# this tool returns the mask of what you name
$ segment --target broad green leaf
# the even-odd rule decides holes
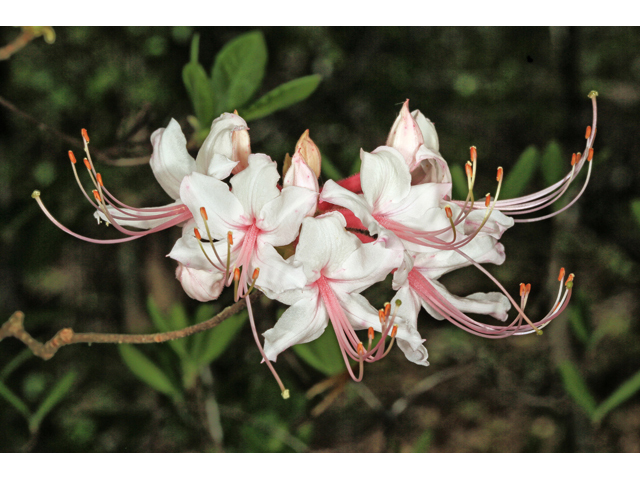
[[[453,185],[452,189],[456,199],[462,200],[466,199],[468,192],[468,185],[467,178],[462,167],[458,164],[455,164],[450,167],[450,171]]]
[[[434,436],[433,429],[426,429],[423,433],[412,446],[412,453],[429,453],[430,449]]]
[[[122,359],[132,372],[139,378],[153,388],[158,391],[172,397],[177,398],[181,397],[181,393],[162,370],[137,348],[132,345],[126,344],[122,344],[118,346]]]
[[[194,324],[199,324],[213,317],[217,313],[218,309],[214,304],[203,304],[196,310]],[[196,352],[200,352],[207,336],[204,331],[203,333],[191,336],[191,341],[189,350],[192,358],[197,358]]]
[[[505,178],[499,198],[508,199],[519,196],[525,189],[529,183],[538,165],[540,155],[536,146],[530,146],[522,153],[516,163],[510,171],[505,170]]]
[[[170,326],[172,330],[179,330],[188,327],[190,324],[186,311],[184,307],[181,303],[176,303],[172,305],[169,317]]]
[[[153,323],[160,332],[167,332],[184,328],[188,325],[183,307],[181,311],[177,311],[177,304],[173,306],[169,318],[165,317],[159,309],[153,298],[149,296],[147,300],[147,308]],[[188,358],[187,346],[188,338],[180,338],[182,339],[171,340],[166,343],[183,359]]]
[[[580,407],[591,417],[593,416],[596,409],[596,402],[588,388],[576,366],[570,361],[570,360],[566,360],[557,365],[561,374],[564,386],[567,392]]]
[[[588,344],[590,336],[579,307],[571,306],[569,309],[569,321],[573,332],[576,336],[583,344]]]
[[[0,382],[0,396],[2,397],[22,414],[27,420],[30,418],[31,414],[27,405],[8,388],[3,384],[5,383]]]
[[[303,100],[313,93],[318,86],[321,80],[321,75],[309,75],[282,84],[266,94],[241,112],[242,117],[248,121],[263,117],[276,111],[287,107]]]
[[[214,109],[214,98],[208,78],[204,69],[199,63],[189,63],[183,67],[183,80],[192,102],[197,119],[198,118],[200,125],[208,127],[212,122],[216,113]]]
[[[77,373],[74,370],[70,371],[54,385],[48,394],[42,402],[36,411],[29,420],[29,428],[31,432],[37,431],[42,421],[51,410],[62,400],[72,387],[77,377]]]
[[[634,217],[638,225],[640,225],[640,199],[636,199],[631,202],[631,209]]]
[[[625,382],[611,395],[603,402],[596,409],[592,416],[592,422],[600,422],[608,413],[633,396],[640,390],[640,370],[634,376]]]
[[[542,155],[541,162],[543,176],[545,181],[545,185],[549,186],[557,182],[564,176],[565,168],[568,162],[562,162],[562,152],[559,143],[554,140],[548,143]]]
[[[233,110],[245,104],[261,86],[264,75],[267,59],[267,47],[263,35],[260,31],[253,31],[238,37],[227,43],[217,55],[211,73],[211,84],[218,101],[216,110],[220,112]]]
[[[230,317],[212,329],[200,335],[206,336],[198,352],[194,352],[194,357],[200,365],[208,365],[222,355],[227,348],[238,333],[248,317],[247,311],[243,311],[231,317]]]
[[[346,368],[336,336],[332,328],[327,328],[323,334],[317,339],[309,343],[299,344],[293,346],[294,352],[307,363],[327,376],[334,376],[344,372]]]

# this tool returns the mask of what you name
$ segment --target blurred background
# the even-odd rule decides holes
[[[538,319],[553,305],[560,265],[577,275],[570,307],[543,334],[497,340],[477,338],[422,312],[418,325],[430,354],[430,367],[411,365],[397,348],[383,361],[368,365],[361,385],[347,380],[330,331],[315,344],[280,354],[276,367],[292,395],[286,402],[261,358],[243,314],[209,332],[181,343],[123,348],[112,345],[73,345],[62,349],[48,362],[32,356],[20,341],[8,337],[0,345],[0,450],[56,452],[166,451],[531,452],[640,452],[640,326],[637,301],[640,288],[640,161],[640,29],[623,28],[262,28],[247,37],[266,44],[263,81],[244,105],[293,80],[315,74],[323,78],[307,98],[249,123],[253,152],[265,152],[280,164],[306,128],[323,153],[323,181],[358,172],[360,148],[370,151],[383,143],[404,99],[436,123],[442,155],[460,175],[471,145],[478,146],[478,196],[495,189],[495,168],[503,166],[513,195],[539,191],[570,170],[571,153],[584,149],[584,129],[591,121],[590,90],[598,90],[599,119],[592,178],[583,197],[567,212],[544,222],[516,225],[501,238],[508,256],[504,265],[488,267],[515,297],[520,281],[533,285],[527,312]],[[177,228],[117,246],[85,243],[59,230],[46,218],[30,195],[37,188],[53,215],[77,233],[100,239],[116,237],[113,231],[97,225],[75,182],[66,152],[72,148],[79,157],[80,128],[88,128],[95,163],[109,189],[126,203],[141,206],[163,205],[169,202],[147,165],[150,133],[176,118],[195,149],[207,115],[220,112],[195,110],[183,67],[193,59],[192,38],[199,33],[198,59],[207,77],[222,47],[256,28],[85,28],[55,28],[55,38],[38,37],[0,63],[0,317],[3,322],[17,309],[25,313],[25,329],[43,343],[65,326],[80,332],[134,333],[167,330],[208,318],[232,301],[227,291],[215,305],[201,305],[187,297],[174,277],[175,262],[165,256],[181,233]],[[480,272],[467,268],[442,278],[451,291],[460,295],[496,289]],[[283,307],[263,298],[256,307],[259,332],[272,327]],[[376,307],[392,297],[388,282],[366,293]],[[0,47],[11,44],[22,34],[19,28],[0,27]],[[585,177],[584,170],[566,197],[575,197]],[[508,174],[519,161],[518,181]]]

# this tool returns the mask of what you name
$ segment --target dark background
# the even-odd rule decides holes
[[[450,166],[465,164],[471,144],[479,151],[479,195],[494,188],[495,169],[501,164],[507,173],[528,145],[543,150],[552,139],[559,142],[569,171],[570,153],[584,148],[584,127],[591,122],[590,89],[599,90],[599,118],[594,171],[585,195],[567,212],[550,221],[515,226],[503,236],[508,258],[503,266],[491,269],[514,296],[521,281],[533,284],[529,313],[539,318],[549,308],[559,265],[577,274],[571,308],[549,326],[544,335],[494,341],[477,338],[422,313],[419,327],[430,353],[430,368],[412,365],[397,348],[385,361],[368,366],[362,386],[349,383],[320,415],[314,410],[323,396],[307,400],[305,392],[325,377],[288,351],[276,364],[293,397],[284,403],[252,340],[248,324],[211,368],[225,441],[214,442],[203,418],[199,384],[179,406],[137,379],[123,363],[115,345],[77,345],[63,348],[50,362],[29,358],[2,383],[34,409],[56,381],[72,368],[79,374],[71,389],[44,420],[37,434],[30,434],[23,416],[0,397],[0,451],[481,451],[581,451],[640,452],[640,396],[634,393],[596,424],[590,420],[578,382],[562,377],[560,364],[570,360],[598,405],[640,370],[640,327],[637,317],[640,224],[631,207],[639,197],[640,105],[640,30],[627,28],[262,28],[270,52],[267,71],[260,95],[291,79],[316,72],[324,77],[317,91],[303,103],[250,123],[252,148],[280,162],[306,128],[323,153],[347,176],[363,147],[368,152],[383,143],[404,99],[436,123],[442,154]],[[64,326],[80,332],[136,332],[152,330],[144,302],[150,294],[163,310],[179,300],[192,313],[199,305],[185,296],[174,276],[174,262],[165,256],[179,235],[178,228],[122,245],[95,245],[72,238],[49,222],[29,195],[37,187],[51,212],[66,225],[84,235],[106,239],[111,232],[97,226],[73,178],[66,152],[73,147],[51,129],[79,139],[80,128],[88,128],[92,147],[112,160],[150,154],[149,134],[175,117],[189,133],[186,117],[194,113],[182,82],[182,68],[188,60],[191,34],[201,33],[200,60],[208,72],[216,52],[227,42],[249,28],[83,28],[58,28],[53,46],[39,38],[0,66],[0,96],[50,128],[42,128],[6,107],[0,107],[0,318],[7,319],[16,309],[26,312],[26,329],[43,342]],[[147,166],[117,167],[96,161],[111,190],[127,203],[150,207],[168,202]],[[492,290],[491,283],[470,268],[444,278],[451,291],[460,294]],[[20,342],[10,338],[0,343],[0,370],[25,349]],[[258,323],[260,332],[274,324],[277,305],[262,301]],[[7,27],[0,29],[0,46],[11,42],[20,30]],[[547,186],[539,171],[526,189],[527,194]]]

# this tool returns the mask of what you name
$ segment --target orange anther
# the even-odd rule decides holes
[[[205,207],[200,207],[200,213],[203,219],[206,221],[208,220],[208,215],[207,215]]]
[[[527,284],[526,285],[525,290],[525,294],[529,294],[531,290],[531,284],[529,283]]]
[[[565,281],[565,286],[568,286],[569,283],[572,282],[575,277],[573,273],[569,275],[566,282]]]
[[[76,164],[76,158],[72,151],[70,149],[68,153],[71,162],[73,163],[71,164]]]
[[[496,177],[498,182],[502,181],[503,175],[503,169],[502,167],[498,167],[497,173],[497,177]]]
[[[201,242],[202,238],[201,235],[198,229],[199,228],[194,228],[194,232],[195,236],[199,242],[200,240]]]
[[[385,316],[389,316],[391,306],[389,302],[385,302],[384,306],[384,310]]]
[[[589,161],[590,162],[593,158],[594,153],[594,149],[593,148],[589,148],[589,152],[588,154],[587,161]]]
[[[392,337],[390,338],[395,338],[396,334],[397,334],[398,326],[396,325],[395,324],[390,335]]]
[[[258,278],[260,270],[259,268],[255,268],[252,276],[252,280],[256,280]]]
[[[83,128],[81,131],[81,133],[83,137],[87,144],[88,143],[90,142],[90,140],[86,129]]]
[[[92,191],[95,199],[100,203],[101,203],[101,198],[97,190],[94,190]]]
[[[488,207],[490,206],[491,198],[490,194],[486,194],[485,201],[485,206]]]
[[[363,356],[364,356],[365,352],[365,350],[362,342],[360,342],[357,347],[357,351],[358,355]]]
[[[465,165],[465,167],[466,175],[470,178],[471,178],[473,174],[471,162],[467,162]]]
[[[91,170],[91,165],[88,159],[86,158],[84,158],[84,163],[87,169],[90,170]]]
[[[573,153],[572,155],[571,162],[571,166],[573,166],[577,163],[578,159],[578,155],[577,157],[576,153]]]
[[[475,162],[477,159],[477,150],[475,146],[471,146],[470,149],[470,156],[471,162]]]
[[[520,296],[523,296],[525,291],[525,285],[524,283],[520,283]]]
[[[379,316],[379,319],[382,324],[384,324],[386,320],[386,317],[384,313],[384,309],[380,309],[378,312]]]
[[[96,177],[97,181],[98,182],[100,186],[104,187],[104,186],[101,175],[100,173],[96,173]]]
[[[230,230],[227,234],[227,242],[231,247],[233,244],[233,238],[232,233]]]
[[[562,281],[562,278],[563,280],[565,274],[565,270],[564,267],[562,267],[559,272],[558,281]]]
[[[374,331],[373,327],[369,327],[368,332],[368,338],[369,340],[373,340],[374,338]]]
[[[234,270],[234,281],[239,281],[240,277],[240,270],[237,266]]]
[[[450,206],[447,205],[445,208],[446,216],[451,219],[452,217],[452,211],[450,207]]]
[[[591,126],[587,126],[586,128],[585,139],[588,139],[590,137],[591,133]]]

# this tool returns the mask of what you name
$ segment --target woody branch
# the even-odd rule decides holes
[[[160,343],[185,337],[211,329],[230,317],[246,308],[246,298],[241,300],[226,308],[222,312],[208,320],[182,329],[169,332],[146,334],[114,334],[92,333],[76,333],[70,328],[65,328],[59,331],[46,343],[42,343],[33,338],[24,328],[24,312],[16,311],[0,328],[0,341],[8,337],[14,337],[21,341],[37,356],[45,360],[51,359],[62,346],[80,343],[128,343],[133,344]],[[256,291],[250,295],[254,301],[263,293]]]

